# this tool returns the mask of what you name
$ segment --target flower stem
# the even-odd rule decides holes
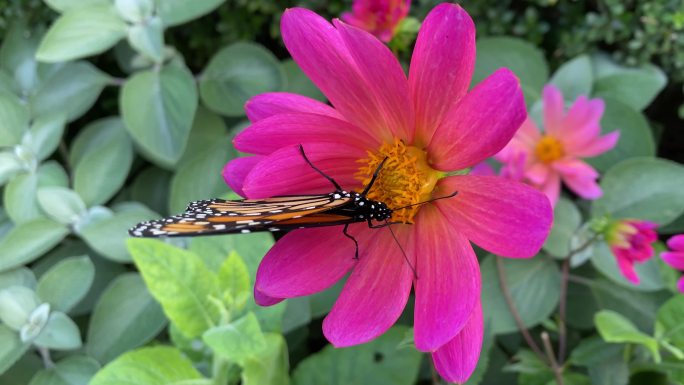
[[[549,363],[550,361],[551,368],[555,376],[557,385],[564,385],[564,382],[562,374],[562,369],[559,365],[555,358],[553,348],[549,336],[547,332],[542,332],[541,337],[546,353]]]
[[[541,360],[548,363],[547,358],[534,340],[525,326],[520,314],[515,306],[513,299],[507,284],[502,257],[496,257],[496,265],[499,283],[506,302],[511,313],[520,332],[528,345]]]
[[[36,347],[41,356],[43,363],[43,364],[46,369],[50,369],[54,367],[55,365],[53,360],[52,359],[48,348],[39,346]]]

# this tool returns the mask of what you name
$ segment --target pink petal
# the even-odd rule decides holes
[[[255,286],[259,292],[270,297],[281,298],[289,298],[308,295],[321,291],[331,286],[344,276],[355,264],[354,254],[355,250],[354,243],[343,235],[341,226],[296,230],[287,234],[274,245],[264,257],[258,268]],[[355,224],[348,231],[353,234],[368,232],[366,224]],[[360,250],[366,248],[365,243],[359,245]]]
[[[560,175],[556,172],[551,172],[546,180],[543,184],[539,186],[540,191],[542,191],[547,197],[551,205],[555,207],[560,195],[561,181]]]
[[[578,143],[574,142],[567,146],[567,151],[574,156],[581,157],[592,157],[597,156],[614,148],[619,140],[620,135],[620,131],[614,131],[603,136],[595,138],[587,143]]]
[[[598,178],[599,174],[595,169],[585,162],[578,159],[561,159],[563,160],[558,160],[552,163],[552,167],[559,172],[564,176],[573,176],[585,178]]]
[[[616,259],[620,270],[623,276],[635,285],[639,284],[640,280],[634,269],[634,264],[630,259],[620,256],[616,255]]]
[[[478,299],[478,304],[476,305],[468,322],[462,330],[449,342],[440,348],[431,355],[436,369],[440,376],[449,382],[461,384],[467,381],[475,369],[481,352],[484,331],[482,309]]]
[[[684,251],[684,234],[680,234],[672,237],[667,241],[667,245],[670,249],[680,251]]]
[[[319,88],[338,111],[351,123],[386,141],[390,141],[392,137],[391,129],[384,120],[385,116],[366,81],[359,71],[338,31],[327,21],[313,12],[302,8],[293,8],[285,11],[281,20],[281,31],[285,45],[293,58],[307,75]]]
[[[458,5],[445,3],[437,6],[429,13],[423,22],[418,35],[410,65],[409,76],[410,89],[415,108],[417,134],[423,143],[429,143],[434,132],[440,124],[444,116],[466,93],[469,87],[475,63],[475,26],[469,15]]]
[[[402,139],[408,143],[412,142],[414,125],[413,105],[409,95],[408,83],[403,70],[395,56],[386,45],[382,43],[372,35],[360,29],[335,20],[334,24],[338,30],[366,83],[366,87],[374,94],[379,109],[378,113],[382,115],[384,121],[392,131],[394,136]]]
[[[255,199],[275,196],[305,194],[329,193],[335,189],[331,183],[307,164],[300,153],[298,146],[290,146],[279,149],[268,156],[254,167],[244,180],[243,189],[247,196]],[[333,178],[344,188],[352,189],[359,186],[359,182],[354,176],[359,167],[355,161],[366,156],[365,152],[355,147],[332,143],[304,143],[303,146],[307,156],[314,165]]]
[[[237,135],[234,140],[235,147],[243,152],[267,155],[283,147],[298,145],[302,143],[323,142],[334,142],[356,147],[362,150],[379,148],[379,143],[364,131],[343,120],[328,116],[304,113],[284,113],[265,118],[251,125]]]
[[[525,171],[525,176],[529,180],[536,185],[540,185],[544,184],[549,177],[551,170],[546,164],[542,163],[533,163],[529,169]]]
[[[602,190],[595,178],[588,178],[583,176],[575,175],[562,175],[563,182],[568,186],[568,188],[584,199],[592,200],[597,199],[602,196]]]
[[[497,71],[477,86],[458,102],[447,114],[435,133],[428,147],[428,152],[431,156],[434,168],[441,170],[458,170],[474,165],[500,151],[511,139],[527,116],[523,96],[518,80],[510,70],[504,68]]]
[[[256,303],[260,306],[271,306],[281,302],[285,299],[283,298],[276,298],[268,296],[258,290],[255,285],[254,292],[254,298]]]
[[[671,252],[669,251],[661,253],[662,259],[669,265],[677,270],[684,271],[684,252]]]
[[[536,124],[532,119],[528,117],[523,123],[516,134],[515,139],[519,140],[526,144],[528,148],[534,148],[541,137],[540,131]]]
[[[222,171],[223,178],[227,185],[236,193],[244,197],[247,197],[242,189],[246,177],[251,171],[257,163],[265,158],[262,156],[250,156],[233,159],[225,165]]]
[[[323,332],[327,339],[336,347],[344,347],[367,342],[377,337],[391,327],[401,314],[407,302],[411,288],[413,273],[388,229],[377,229],[364,249],[360,249],[360,259],[346,283],[335,304],[323,323]],[[415,261],[414,245],[410,235],[410,227],[401,225],[393,228],[408,257]]]
[[[422,351],[433,351],[450,341],[465,326],[479,301],[480,293],[480,272],[477,258],[468,240],[464,236],[450,229],[448,221],[435,206],[423,207],[416,219],[416,239],[420,240],[416,245],[416,255],[418,259],[418,278],[415,283],[414,337],[416,348]]]
[[[300,95],[284,92],[274,92],[270,93],[265,93],[257,95],[246,102],[245,109],[248,119],[253,123],[274,115],[286,113],[305,113],[323,115],[338,119],[343,119],[341,115],[333,108],[322,102]]]
[[[684,293],[684,277],[681,277],[678,281],[677,283],[677,287],[679,291],[680,292]]]
[[[455,231],[465,234],[467,238],[481,247],[497,255],[518,258],[525,258],[533,256],[539,251],[547,236],[551,226],[553,211],[548,199],[536,189],[521,183],[495,177],[464,175],[444,178],[439,184],[439,191],[446,193],[457,191],[458,195],[452,198],[434,202],[455,227]]]
[[[549,84],[544,87],[543,94],[543,111],[544,131],[549,134],[555,136],[559,136],[561,124],[565,116],[563,94],[554,86]]]
[[[597,137],[600,133],[600,120],[606,107],[602,99],[595,99],[589,100],[584,96],[580,96],[573,104],[569,110],[561,125],[562,133],[559,137],[567,137],[573,141],[587,143],[592,139]]]
[[[495,176],[496,174],[495,170],[485,161],[478,164],[474,166],[471,170],[469,174],[471,175],[490,176]]]

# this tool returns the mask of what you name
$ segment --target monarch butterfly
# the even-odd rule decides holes
[[[370,181],[361,193],[345,190],[332,178],[316,167],[307,157],[301,144],[299,150],[307,164],[330,182],[336,189],[328,194],[288,196],[280,196],[262,199],[228,200],[217,199],[203,200],[190,203],[183,214],[139,223],[128,231],[130,235],[136,237],[168,237],[246,233],[261,231],[276,231],[325,226],[344,225],[343,234],[356,243],[356,255],[358,259],[358,244],[355,238],[346,231],[350,223],[367,222],[370,228],[379,228],[389,226],[396,222],[388,222],[394,211],[403,208],[425,203],[421,202],[413,205],[392,209],[382,202],[371,200],[366,197],[378,176],[387,158],[378,165]],[[448,196],[437,198],[432,200],[454,197],[456,192]],[[376,226],[372,221],[385,222]]]

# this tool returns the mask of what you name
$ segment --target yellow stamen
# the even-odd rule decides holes
[[[369,193],[367,198],[386,203],[389,208],[402,207],[431,199],[436,182],[445,174],[431,168],[428,162],[426,152],[416,147],[406,145],[400,139],[395,139],[394,143],[385,143],[375,152],[368,152],[368,157],[356,161],[362,165],[354,176],[365,185],[369,183],[373,173],[379,164],[386,158],[387,159],[378,177]],[[415,206],[395,211],[391,220],[410,224],[421,206]]]
[[[538,159],[544,163],[548,164],[561,158],[564,156],[564,150],[563,146],[561,142],[555,138],[547,135],[545,135],[540,139],[535,148],[535,154]]]

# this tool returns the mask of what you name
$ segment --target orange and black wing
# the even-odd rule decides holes
[[[261,231],[276,231],[310,227],[330,226],[354,222],[353,217],[325,212],[343,206],[351,201],[349,197],[334,194],[278,197],[256,200],[239,200],[231,201],[216,199],[193,202],[188,206],[184,214],[140,223],[128,231],[131,236],[141,237],[188,236],[254,232]]]

